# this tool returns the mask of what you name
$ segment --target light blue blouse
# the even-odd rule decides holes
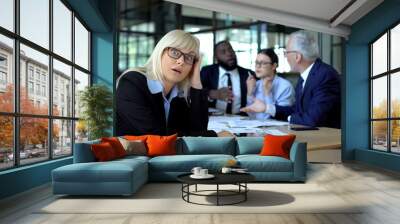
[[[172,89],[169,98],[167,99],[163,91],[164,88],[161,82],[157,80],[155,80],[147,79],[147,81],[148,87],[151,93],[154,94],[162,92],[162,94],[164,102],[163,101],[164,106],[166,121],[168,123],[169,112],[170,110],[170,106],[172,99],[178,96],[180,96],[183,94],[181,93],[180,93],[177,86],[175,85]]]
[[[295,92],[293,87],[290,82],[285,79],[275,75],[269,95],[265,95],[264,90],[263,84],[264,80],[259,80],[256,82],[256,86],[252,97],[247,97],[247,106],[251,105],[254,101],[254,98],[258,99],[264,102],[266,105],[269,104],[284,106],[290,106],[294,103],[295,99]],[[271,115],[264,112],[260,112],[258,113],[248,113],[251,118],[262,120],[268,119]]]

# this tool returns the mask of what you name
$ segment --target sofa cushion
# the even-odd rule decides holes
[[[263,141],[264,141],[263,137],[239,137],[236,139],[237,141],[236,155],[253,154],[259,154],[263,146]]]
[[[238,161],[241,168],[247,168],[249,172],[292,172],[293,170],[293,164],[291,160],[286,159],[282,157],[272,156],[249,155],[239,155],[235,157]]]
[[[218,171],[226,164],[229,159],[236,159],[230,155],[217,155],[213,154],[211,155],[186,155],[164,156],[154,157],[149,160],[149,170],[154,172],[155,171],[159,171],[168,172],[172,171],[177,172],[191,172],[192,167],[202,167],[208,169],[212,172]]]
[[[72,164],[61,167],[53,170],[53,181],[66,182],[123,182],[131,181],[131,179],[133,168],[128,165],[120,163],[104,162],[100,162],[96,163],[84,163]]]
[[[193,155],[210,154],[218,154],[235,155],[235,143],[234,138],[230,137],[181,137],[177,142],[177,154]]]

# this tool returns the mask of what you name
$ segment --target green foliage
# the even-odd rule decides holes
[[[89,134],[89,140],[96,139],[102,137],[109,136],[109,133],[106,131],[112,126],[112,93],[107,87],[103,85],[96,84],[89,87],[87,87],[82,91],[80,93],[80,103],[79,105],[82,109],[82,118],[85,122],[87,126]]]

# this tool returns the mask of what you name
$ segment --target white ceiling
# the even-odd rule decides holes
[[[232,14],[232,15],[246,17],[268,22],[309,30],[340,36],[347,37],[351,31],[350,26],[378,5],[384,0],[166,0],[180,4],[204,9]]]

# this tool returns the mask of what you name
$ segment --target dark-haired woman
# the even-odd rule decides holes
[[[270,104],[284,106],[291,106],[294,102],[294,89],[289,81],[276,75],[276,69],[278,66],[278,58],[273,49],[269,48],[260,50],[257,56],[255,64],[255,69],[256,75],[260,80],[257,81],[253,76],[249,76],[247,80],[247,106],[240,110],[248,113],[250,117],[262,120],[270,118],[271,114],[275,114],[275,111],[254,112],[255,107],[259,105],[268,105]]]

